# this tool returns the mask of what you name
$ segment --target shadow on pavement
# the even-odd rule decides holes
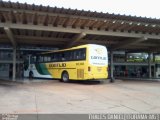
[[[75,80],[73,81],[69,81],[68,83],[82,84],[85,85],[94,85],[103,84],[103,81],[97,81],[99,80],[94,81],[96,80],[90,80],[82,81],[76,80],[78,81]]]
[[[0,80],[0,86],[9,87],[15,86],[19,83],[16,82],[5,80]]]

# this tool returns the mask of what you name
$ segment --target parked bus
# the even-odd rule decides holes
[[[91,44],[86,44],[88,45],[83,45],[66,49],[60,50],[56,50],[49,52],[43,53],[33,56],[31,56],[29,61],[30,61],[28,65],[25,65],[25,70],[24,75],[25,77],[29,77],[29,73],[32,73],[33,77],[38,78],[46,78],[61,79],[61,81],[66,82],[70,80],[86,80],[101,79],[105,79],[109,76],[107,71],[108,67],[108,55],[106,47],[101,45]]]

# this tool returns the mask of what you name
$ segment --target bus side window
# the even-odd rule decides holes
[[[47,56],[44,56],[44,60],[42,61],[47,62]]]
[[[39,56],[36,57],[36,62],[39,62]]]
[[[76,60],[79,60],[80,58],[80,50],[76,50]]]
[[[73,60],[73,51],[70,51],[69,54],[69,60]]]
[[[81,52],[81,59],[85,59],[86,57],[86,49],[82,49]]]
[[[76,60],[77,58],[77,51],[73,51],[73,59]]]
[[[51,56],[48,56],[47,59],[48,62],[52,61],[51,60]]]
[[[82,60],[86,57],[83,56],[85,56],[85,52],[84,49],[78,49],[80,50],[76,50],[76,59],[78,60]]]
[[[66,52],[62,53],[62,58],[61,56],[62,61],[65,61],[66,59],[65,53]]]
[[[58,54],[56,52],[54,55],[54,61],[57,61],[58,59]]]
[[[64,52],[64,54],[65,60],[69,61],[73,60],[74,57],[73,56],[74,52],[73,54],[73,51],[68,51]]]
[[[36,61],[37,62],[41,61],[40,60],[40,56],[37,56]]]
[[[58,61],[62,61],[62,53],[58,53]]]
[[[36,62],[36,56],[31,56],[30,61],[31,65],[32,64]]]
[[[65,53],[64,51],[64,56],[65,60],[69,60],[69,52],[67,50]]]
[[[39,57],[39,62],[43,62],[43,56],[39,56],[40,58]]]
[[[68,51],[64,54],[66,55],[66,60],[70,60],[68,61],[72,60],[73,56],[72,58],[72,51]]]
[[[52,54],[51,57],[51,61],[55,61],[55,54]]]
[[[35,64],[36,62],[37,56],[34,56],[33,61]]]

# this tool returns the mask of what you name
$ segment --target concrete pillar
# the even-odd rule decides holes
[[[113,64],[113,51],[110,51],[110,68],[111,78],[110,82],[114,82],[113,67],[114,67]]]
[[[154,78],[156,78],[156,64],[154,64]]]
[[[16,48],[13,48],[13,67],[12,71],[13,73],[12,80],[15,81],[16,75]]]
[[[29,68],[30,70],[31,59],[31,55],[28,55],[28,60],[29,58],[28,65],[29,63]]]
[[[153,58],[154,66],[154,78],[156,78],[156,59],[155,61],[156,56],[157,55],[153,54]]]
[[[125,62],[127,62],[127,52],[125,52]]]
[[[154,54],[153,54],[153,62],[155,63],[156,62],[155,57],[156,59],[156,55]]]
[[[148,68],[149,72],[148,70],[149,74],[149,78],[151,78],[152,77],[151,72],[151,53],[148,53]]]

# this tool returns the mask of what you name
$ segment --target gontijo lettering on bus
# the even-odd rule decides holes
[[[91,56],[91,59],[95,59],[104,60],[108,59],[106,57],[96,56]]]
[[[66,63],[52,63],[54,64],[49,64],[49,68],[58,67],[66,67]]]

